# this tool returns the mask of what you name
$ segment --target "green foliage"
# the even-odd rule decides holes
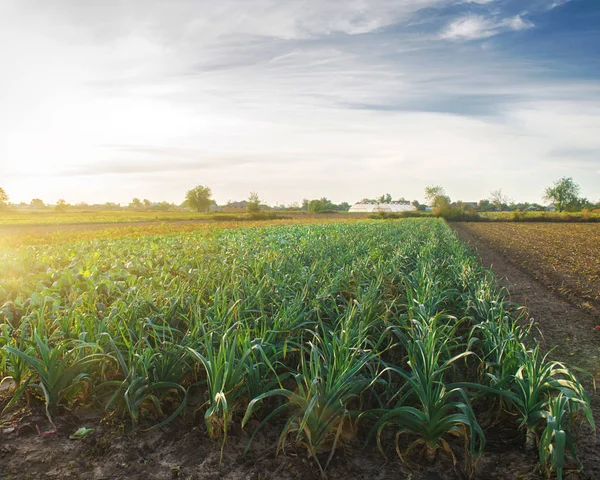
[[[1,187],[0,188],[0,207],[5,207],[9,200],[9,197],[5,190]]]
[[[38,333],[34,333],[35,346],[22,350],[15,346],[8,345],[3,348],[30,367],[32,376],[19,388],[8,406],[12,405],[24,390],[23,385],[28,386],[31,380],[36,383],[30,384],[42,391],[45,398],[46,410],[48,418],[52,424],[52,416],[60,402],[88,376],[83,369],[86,365],[97,360],[97,355],[83,354],[84,349],[94,348],[94,345],[66,340],[61,341],[53,345],[46,339],[39,338]]]
[[[59,212],[64,212],[69,206],[64,199],[59,199],[56,204],[55,206],[55,210]]]
[[[320,199],[315,199],[311,200],[308,204],[308,211],[311,213],[318,213],[322,212],[326,210],[333,210],[334,206],[332,202],[328,199],[325,196]]]
[[[148,336],[136,340],[136,335],[126,331],[121,331],[121,343],[119,347],[110,335],[106,332],[110,347],[106,355],[115,360],[124,379],[120,380],[110,380],[99,385],[100,389],[115,389],[106,405],[107,411],[115,407],[127,410],[134,427],[138,424],[141,411],[152,408],[159,416],[164,416],[160,403],[173,393],[182,399],[171,415],[151,428],[159,427],[173,420],[186,407],[187,389],[181,384],[189,371],[185,353],[176,343],[171,329],[161,329],[162,333],[148,324]]]
[[[368,375],[366,371],[368,364],[374,360],[374,354],[364,349],[365,337],[342,336],[326,330],[324,334],[314,333],[307,345],[302,347],[297,373],[292,372],[295,382],[295,389],[277,388],[266,392],[254,398],[248,405],[242,424],[246,423],[259,403],[270,397],[279,396],[285,398],[285,402],[268,414],[258,427],[257,431],[276,414],[285,411],[288,418],[279,437],[278,450],[283,448],[291,435],[293,444],[304,447],[315,461],[323,475],[343,437],[354,429],[353,420],[357,413],[350,410],[350,404],[357,399],[364,390],[378,379]],[[329,450],[327,462],[322,466],[317,454]]]
[[[222,451],[233,427],[257,421],[258,429],[277,418],[283,422],[276,452],[292,444],[306,452],[323,475],[339,447],[370,430],[385,450],[387,429],[395,429],[394,447],[403,458],[421,450],[430,461],[441,455],[456,456],[450,438],[459,437],[466,445],[467,474],[471,472],[486,442],[476,414],[523,430],[523,437],[539,441],[542,468],[560,472],[563,449],[569,456],[571,419],[577,409],[593,425],[587,397],[572,370],[543,356],[528,330],[491,275],[440,218],[387,221],[226,229],[148,237],[95,240],[57,246],[33,246],[0,250],[0,377],[15,380],[12,405],[31,388],[43,392],[50,418],[59,408],[91,396],[109,412],[127,416],[133,428],[156,427],[178,418],[189,406],[202,413],[208,436],[222,443]],[[493,412],[471,408],[484,397],[494,405]],[[568,407],[557,404],[561,396],[568,399]]]
[[[257,193],[255,192],[251,192],[246,205],[247,212],[251,214],[260,212],[261,206],[261,201]]]
[[[580,408],[584,409],[590,423],[594,423],[591,417],[591,413],[587,404],[582,404],[580,400],[561,393],[549,401],[547,412],[545,412],[546,422],[546,426],[541,436],[539,444],[539,454],[540,462],[548,477],[555,471],[558,480],[562,480],[562,475],[566,457],[569,453],[577,464],[579,469],[583,467],[577,456],[574,439],[569,429],[573,419],[573,414],[577,412]]]
[[[429,186],[425,188],[425,199],[428,205],[433,207],[440,206],[444,199],[447,199],[447,203],[449,203],[449,197],[447,197],[445,191],[443,187],[438,185],[439,186]]]
[[[206,212],[209,210],[211,203],[211,199],[212,193],[210,187],[199,185],[194,188],[190,190],[186,193],[186,202],[189,207],[199,212]],[[144,200],[144,204],[146,204],[146,200]]]
[[[392,202],[392,198],[391,194],[387,193],[378,198],[377,201],[378,203],[383,204],[391,204]]]
[[[45,207],[45,203],[41,199],[37,198],[33,198],[30,203],[30,206],[33,208],[37,209],[41,209]]]
[[[473,463],[482,453],[485,443],[484,434],[476,419],[467,393],[462,386],[447,383],[446,378],[448,372],[456,362],[470,354],[467,350],[445,359],[452,347],[448,345],[448,340],[453,338],[457,325],[442,324],[438,315],[430,319],[425,318],[415,319],[410,333],[402,331],[398,334],[407,353],[408,371],[394,367],[388,367],[403,378],[404,383],[396,395],[399,404],[388,410],[376,411],[383,413],[373,429],[377,432],[378,444],[382,450],[381,435],[385,427],[392,425],[397,427],[396,440],[396,450],[399,456],[403,458],[399,444],[402,435],[414,435],[418,437],[407,449],[408,453],[418,446],[423,446],[424,453],[430,461],[434,460],[438,450],[451,456],[455,464],[456,459],[447,440],[449,435],[462,437],[465,443],[465,450],[470,453],[465,459],[465,469],[472,467]]]
[[[558,211],[561,212],[578,202],[578,197],[580,189],[579,185],[575,183],[571,177],[562,177],[562,178],[554,182],[553,186],[546,188],[544,195],[544,200],[550,201],[554,203]]]

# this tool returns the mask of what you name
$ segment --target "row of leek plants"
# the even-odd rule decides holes
[[[217,234],[209,238],[191,234],[143,239],[86,243],[42,251],[31,246],[2,261],[18,274],[20,258],[31,268],[31,275],[13,276],[1,291],[5,301],[0,311],[0,368],[4,380],[13,382],[13,395],[6,408],[33,391],[41,392],[51,422],[64,405],[91,401],[110,412],[129,417],[134,428],[158,428],[189,412],[203,414],[208,436],[220,442],[222,455],[233,423],[247,428],[253,418],[259,422],[254,434],[277,417],[285,419],[276,448],[277,452],[292,445],[306,450],[323,476],[340,446],[358,437],[374,440],[385,453],[388,430],[395,429],[394,449],[403,461],[418,452],[431,461],[444,454],[457,463],[455,437],[464,441],[464,470],[472,474],[485,447],[485,433],[479,422],[481,406],[494,401],[496,415],[489,423],[515,419],[528,447],[537,443],[542,470],[561,477],[567,454],[577,460],[571,429],[579,411],[593,425],[588,397],[570,369],[542,355],[520,310],[508,302],[493,278],[441,220],[416,220],[396,222],[252,229]],[[197,394],[203,399],[194,406],[190,399]]]

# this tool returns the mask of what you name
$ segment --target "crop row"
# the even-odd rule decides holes
[[[578,415],[594,426],[587,395],[567,366],[546,359],[533,339],[519,309],[509,304],[494,279],[440,219],[418,219],[389,222],[271,227],[115,240],[101,240],[49,247],[25,247],[0,254],[0,373],[14,388],[8,407],[35,391],[42,393],[51,423],[65,405],[91,400],[111,413],[128,417],[134,429],[160,427],[192,408],[203,413],[208,434],[224,446],[233,423],[246,428],[253,422],[252,434],[276,419],[283,425],[276,450],[292,445],[305,449],[323,475],[337,448],[357,435],[379,444],[383,453],[394,449],[403,460],[420,453],[432,462],[441,454],[462,462],[460,468],[472,473],[485,446],[485,430],[501,422],[512,422],[528,448],[538,447],[541,468],[561,476],[566,456],[577,460],[571,428]]]

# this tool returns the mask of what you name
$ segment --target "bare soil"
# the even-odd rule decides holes
[[[600,330],[595,327],[599,324],[597,313],[588,309],[581,300],[572,295],[564,296],[555,287],[554,278],[531,272],[532,267],[529,262],[526,269],[522,268],[517,257],[507,257],[511,252],[503,249],[501,245],[482,238],[472,229],[470,224],[455,223],[451,225],[462,240],[470,245],[476,250],[485,266],[491,268],[502,285],[508,288],[512,301],[527,308],[528,314],[536,321],[539,340],[546,351],[550,351],[551,358],[585,370],[592,375],[581,377],[590,397],[596,425],[600,425],[600,392],[595,390],[595,385],[600,378]],[[600,444],[596,436],[589,428],[583,427],[579,433],[577,440],[579,456],[585,468],[584,478],[600,478]]]
[[[222,462],[220,444],[209,439],[200,414],[195,419],[192,413],[161,429],[132,432],[116,419],[106,419],[98,408],[80,407],[55,417],[57,432],[44,434],[53,431],[45,416],[41,399],[32,398],[29,406],[23,402],[0,416],[0,479],[138,479],[142,480],[182,478],[187,479],[316,479],[320,477],[318,469],[303,451],[287,450],[276,456],[275,451],[281,425],[272,424],[258,434],[245,456],[244,451],[249,440],[248,433],[235,428],[224,448]],[[506,259],[489,245],[472,236],[458,223],[454,227],[462,239],[476,248],[484,264],[492,267],[502,284],[509,288],[513,301],[526,305],[531,316],[537,320],[543,345],[548,349],[557,345],[551,355],[560,360],[592,370],[597,376],[600,333],[591,315],[555,295],[547,287]],[[446,457],[431,464],[415,456],[410,467],[402,463],[395,454],[393,434],[384,438],[383,444],[388,460],[371,444],[364,448],[367,429],[336,452],[327,472],[329,479],[382,479],[447,480],[468,478],[458,464],[456,469]],[[478,463],[474,479],[543,479],[536,469],[537,453],[524,451],[522,434],[507,425],[506,429],[488,429],[486,451]],[[577,473],[567,468],[566,479],[600,479],[600,451],[597,441],[588,428],[582,427],[577,435],[578,449],[586,471]],[[596,423],[600,424],[600,396],[591,391],[591,377],[587,382],[591,393]],[[82,426],[94,428],[93,432],[80,440],[70,440],[69,436]],[[0,411],[6,403],[5,384],[0,390]]]

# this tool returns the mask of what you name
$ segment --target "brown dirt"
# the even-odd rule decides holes
[[[460,227],[479,240],[491,246],[507,260],[537,279],[562,297],[595,315],[600,322],[600,223],[537,223],[504,222],[500,223],[463,223]]]
[[[288,450],[276,457],[275,451],[280,425],[271,425],[256,436],[247,456],[242,455],[249,439],[247,433],[238,429],[231,434],[220,463],[220,445],[209,439],[201,417],[181,419],[165,428],[133,434],[116,421],[107,422],[102,419],[102,410],[81,408],[63,414],[56,418],[58,433],[38,437],[36,426],[43,432],[50,430],[40,400],[33,397],[30,408],[21,402],[19,410],[13,409],[0,417],[0,480],[9,479],[67,478],[72,479],[219,479],[319,479],[318,469],[304,452]],[[547,348],[558,345],[552,354],[556,358],[589,368],[598,365],[598,343],[600,331],[594,330],[595,322],[590,315],[559,298],[531,276],[509,262],[491,247],[475,238],[459,224],[453,226],[461,237],[476,248],[486,266],[492,266],[497,275],[510,290],[513,300],[527,306],[529,312],[539,323],[543,345]],[[334,480],[365,479],[381,479],[446,480],[467,478],[445,458],[430,466],[423,461],[408,468],[394,455],[392,434],[384,440],[388,463],[373,444],[364,449],[365,432],[337,451],[328,470],[328,478]],[[542,479],[536,469],[537,453],[522,450],[523,438],[507,426],[506,430],[491,429],[486,431],[487,442],[486,450],[477,467],[475,479]],[[578,434],[578,448],[586,470],[581,473],[568,472],[564,477],[571,480],[600,478],[600,459],[598,443],[585,426]],[[91,427],[95,430],[82,440],[69,440],[69,435],[82,426]],[[596,423],[600,423],[600,397],[593,393],[592,400]],[[0,410],[7,402],[4,394]]]
[[[481,237],[471,228],[471,224],[455,223],[451,225],[463,241],[469,244],[476,250],[485,266],[491,268],[502,285],[509,289],[512,301],[527,308],[528,314],[537,322],[538,338],[546,351],[552,350],[550,354],[552,358],[586,370],[593,375],[582,378],[590,397],[596,425],[600,426],[600,392],[594,391],[594,385],[600,378],[600,330],[596,329],[598,322],[595,314],[581,307],[581,301],[571,301],[573,296],[563,297],[555,290],[551,278],[530,273],[530,265],[525,271],[518,262],[508,258],[499,245]],[[600,478],[600,442],[589,428],[584,427],[577,438],[578,451],[587,473],[593,478]]]

